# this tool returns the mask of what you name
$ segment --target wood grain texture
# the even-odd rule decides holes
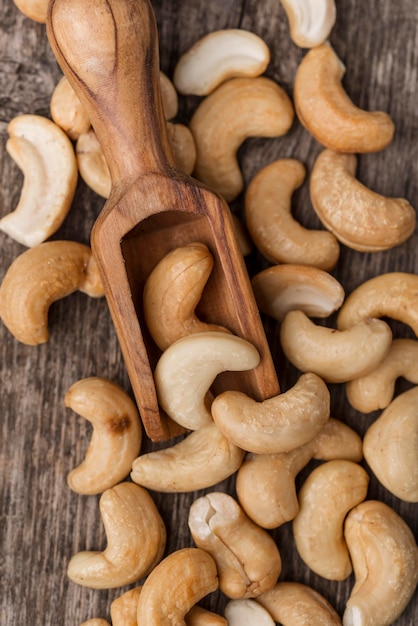
[[[51,306],[49,318],[50,338],[47,344],[34,348],[17,343],[4,327],[0,326],[0,403],[1,415],[0,470],[1,474],[0,563],[1,594],[0,623],[5,626],[34,623],[71,626],[93,616],[109,617],[109,604],[119,591],[93,591],[70,583],[65,575],[68,561],[74,552],[87,548],[102,549],[106,543],[98,509],[98,497],[75,495],[66,485],[66,474],[83,459],[90,435],[89,424],[63,406],[66,389],[78,379],[93,375],[107,376],[129,390],[129,383],[106,303],[76,293]],[[416,105],[416,86],[418,62],[418,8],[415,0],[380,1],[337,0],[337,20],[330,39],[347,70],[343,83],[355,103],[364,108],[388,111],[396,125],[395,141],[383,152],[359,157],[358,175],[361,181],[382,194],[405,197],[418,208],[418,109]],[[36,113],[48,116],[50,95],[61,74],[49,47],[44,26],[22,17],[11,0],[0,0],[0,215],[6,214],[17,204],[23,176],[5,152],[8,121],[20,113]],[[161,68],[171,77],[178,56],[209,30],[239,26],[257,32],[270,45],[272,59],[266,74],[277,81],[291,96],[295,71],[304,52],[292,44],[284,11],[278,0],[226,0],[209,3],[197,0],[154,0],[160,39]],[[387,271],[418,272],[418,233],[414,233],[408,243],[385,253],[360,253],[344,248],[334,273],[348,292],[368,278]],[[320,147],[297,122],[289,133],[278,140],[248,139],[238,154],[247,183],[260,167],[279,157],[299,158],[310,169]],[[330,583],[309,572],[296,554],[289,524],[273,532],[284,560],[282,579],[304,581],[325,595],[341,615],[353,582],[352,577],[343,583]],[[104,203],[80,181],[72,210],[54,238],[66,238],[88,243],[91,228]],[[188,509],[198,494],[163,495],[155,493],[154,497],[168,528],[167,552],[193,544],[187,526]],[[330,385],[332,414],[350,424],[361,435],[378,414],[363,416],[349,407],[342,386]],[[407,504],[388,493],[372,476],[368,497],[382,499],[400,513],[417,537],[418,531],[417,505]],[[299,374],[285,362],[278,346],[279,326],[266,318],[265,325],[283,391],[292,386]],[[320,227],[309,201],[307,184],[294,194],[294,214],[305,226]],[[0,280],[14,258],[25,249],[0,232]],[[418,600],[416,596],[394,626],[415,626],[418,619]],[[197,98],[181,98],[178,120],[187,122],[198,102]],[[221,613],[226,600],[217,592],[201,604]],[[251,274],[267,265],[257,252],[248,261]],[[410,331],[397,322],[392,324],[395,336],[410,336]],[[233,477],[215,488],[234,493]],[[242,215],[242,196],[231,207]],[[398,392],[409,386],[401,380],[396,387]],[[311,464],[297,477],[300,485]],[[156,447],[145,441],[144,450]]]

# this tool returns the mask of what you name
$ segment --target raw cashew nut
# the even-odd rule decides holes
[[[40,244],[25,251],[14,260],[8,269],[0,286],[0,318],[17,340],[29,345],[37,345],[48,341],[48,312],[51,304],[77,290],[81,291],[92,297],[102,297],[104,293],[96,263],[89,247],[81,243],[69,241],[52,241]]]
[[[394,398],[396,380],[401,377],[414,384],[418,384],[418,341],[413,339],[399,338],[393,339],[389,352],[379,365],[372,372],[365,376],[348,382],[346,386],[346,392],[347,398],[353,408],[363,413],[367,413],[386,408]]]
[[[90,377],[78,381],[71,386],[65,395],[64,404],[93,424],[93,434],[84,461],[68,474],[67,481],[71,489],[81,494],[98,494],[112,487],[127,477],[131,470],[132,463],[139,453],[142,439],[142,432],[140,418],[135,404],[124,390],[114,382],[100,377]]]
[[[113,601],[110,606],[110,613],[112,626],[137,626],[137,610],[139,598],[142,588],[142,586],[137,586],[127,591]]]
[[[247,454],[237,473],[236,480],[236,490],[239,502],[248,516],[261,527],[269,529],[274,529],[294,519],[299,510],[299,503],[296,490],[295,480],[297,475],[308,463],[312,459],[327,461],[334,459],[344,459],[359,463],[362,459],[362,440],[359,435],[340,420],[330,418],[318,435],[309,442],[292,451],[274,454]]]
[[[367,374],[374,370],[388,353],[392,340],[392,331],[387,323],[379,319],[368,319],[360,322],[346,330],[340,331],[323,326],[317,325],[301,311],[289,311],[282,322],[280,330],[280,339],[282,348],[288,360],[302,372],[314,372],[327,382],[342,383]]]
[[[195,309],[198,304],[213,267],[213,257],[206,245],[199,242],[193,242],[186,245],[172,250],[158,263],[149,276],[145,284],[143,294],[143,308],[146,325],[156,344],[163,350],[180,338],[189,334],[206,331],[228,331],[223,327],[205,323],[198,319],[195,313]]]
[[[275,542],[268,532],[258,526],[248,518],[242,509],[232,496],[221,492],[212,492],[195,500],[190,508],[188,522],[189,528],[196,545],[210,554],[216,562],[219,578],[219,588],[228,597],[234,599],[255,597],[274,586],[281,572],[281,557]]]
[[[53,121],[73,140],[77,140],[80,135],[87,132],[91,126],[89,118],[85,109],[77,95],[67,79],[66,76],[62,76],[55,88],[52,94],[50,102],[50,111]]]
[[[247,227],[256,246],[271,263],[287,263],[313,266],[328,271],[334,267],[339,257],[340,249],[337,240],[333,234],[324,230],[310,230],[304,227],[294,219],[291,213],[291,201],[293,192],[303,183],[306,173],[304,165],[296,159],[279,159],[262,168],[249,183],[245,196],[245,214]]]
[[[216,397],[212,404],[211,410],[213,418],[218,427],[231,442],[244,450],[261,454],[266,454],[290,451],[306,443],[317,436],[329,418],[330,406],[329,392],[324,382],[316,374],[308,373],[302,375],[291,389],[272,398],[258,402],[238,391],[226,391]]]
[[[160,71],[159,75],[160,83],[160,88],[163,107],[164,115],[166,120],[170,120],[176,117],[178,110],[178,97],[175,85],[173,83],[170,79],[164,72]]]
[[[176,422],[187,429],[194,430],[210,423],[212,419],[207,403],[207,394],[217,375],[225,371],[246,371],[254,368],[258,365],[260,358],[258,351],[251,343],[235,335],[223,332],[209,331],[205,331],[187,335],[177,340],[166,349],[161,356],[154,371],[154,377],[159,404],[168,415]]]
[[[201,102],[195,111],[189,126],[195,139],[197,154],[194,176],[220,194],[229,202],[236,198],[243,189],[244,183],[236,155],[238,149],[247,137],[276,137],[284,135],[291,128],[294,118],[293,104],[287,94],[277,83],[263,76],[253,78],[232,78],[221,85]]]
[[[328,601],[320,594],[313,589],[304,584],[293,582],[280,582],[273,589],[262,594],[256,599],[270,614],[275,621],[285,626],[341,626],[341,621],[337,613]]]
[[[168,137],[173,153],[176,165],[182,172],[188,175],[192,174],[196,161],[196,147],[194,138],[192,133],[188,126],[178,123],[167,122]]]
[[[13,0],[18,9],[27,17],[37,22],[44,24],[46,23],[47,12],[48,6],[48,0]]]
[[[380,501],[369,500],[360,504],[350,511],[345,521],[345,539],[349,549],[355,576],[355,584],[347,601],[343,619],[343,626],[368,626],[375,624],[381,626],[390,626],[401,614],[414,594],[418,580],[418,548],[412,531],[402,518],[388,505]]]
[[[0,229],[22,245],[32,247],[44,241],[57,231],[67,215],[72,203],[78,179],[77,162],[71,141],[62,129],[49,119],[38,115],[21,115],[14,118],[8,125],[9,138],[6,144],[7,152],[23,172],[24,180],[18,204],[14,210],[0,219]]]
[[[228,626],[227,622],[222,616],[215,613],[207,610],[197,605],[196,605],[185,615],[185,622],[187,626]],[[137,626],[137,622],[136,624],[131,626]]]
[[[232,444],[219,430],[213,422],[194,431],[178,443],[164,449],[141,455],[133,462],[131,476],[133,481],[151,490],[162,492],[189,492],[211,487],[234,474],[241,465],[244,455],[244,451]]]
[[[415,230],[416,220],[415,210],[406,199],[385,197],[368,188],[355,178],[357,158],[354,154],[344,154],[325,149],[320,153],[315,162],[310,177],[310,196],[314,210],[323,224],[340,242],[353,249],[365,252],[372,252],[386,250],[405,242]]]
[[[368,474],[359,464],[346,460],[337,459],[321,464],[310,473],[299,491],[299,511],[293,521],[293,534],[297,550],[301,558],[308,567],[317,574],[329,580],[344,580],[352,573],[352,567],[350,557],[345,543],[343,525],[347,513],[366,498],[369,480]]]
[[[342,86],[341,81],[345,71],[345,67],[331,46],[326,43],[309,50],[301,62],[296,73],[294,85],[294,103],[297,115],[301,123],[321,145],[336,151],[350,153],[366,153],[379,151],[388,146],[392,140],[394,132],[394,125],[388,113],[377,111],[372,112],[363,110],[354,105]]]
[[[104,552],[85,551],[75,554],[70,560],[67,571],[68,577],[74,582],[94,589],[107,589],[124,586],[136,582],[149,573],[161,559],[166,546],[166,531],[164,523],[152,498],[145,489],[131,482],[123,482],[104,492],[100,499],[100,509],[108,543]]]
[[[298,46],[304,48],[311,48],[323,44],[328,38],[335,23],[336,17],[336,13],[335,0],[281,0],[289,21],[291,40]]]
[[[254,33],[241,29],[224,29],[210,32],[195,43],[181,56],[174,70],[173,81],[178,91],[182,94],[204,96],[210,93],[223,82],[230,78],[240,76],[253,77],[261,75],[265,70],[270,60],[270,52],[268,47],[262,39]]]
[[[240,599],[236,600],[230,600],[225,607],[225,615],[227,619],[228,626],[240,626],[254,624],[258,626],[275,626],[275,623],[267,610],[254,600],[252,599]]]
[[[143,585],[138,604],[137,623],[149,626],[161,626],[165,624],[175,624],[179,626],[186,626],[185,616],[198,601],[218,588],[218,581],[216,565],[212,557],[206,552],[197,548],[186,548],[173,552],[160,562],[149,575]]]
[[[110,626],[109,622],[105,619],[101,618],[91,618],[81,623],[80,626]]]
[[[418,387],[414,387],[396,397],[374,422],[369,427],[364,437],[363,444],[364,456],[371,469],[381,484],[397,497],[408,502],[418,502]]]

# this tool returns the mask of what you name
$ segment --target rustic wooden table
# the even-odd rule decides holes
[[[52,305],[49,316],[50,340],[37,348],[21,344],[0,324],[0,408],[1,418],[0,461],[1,519],[0,578],[1,582],[0,619],[2,626],[37,624],[73,626],[92,616],[108,617],[109,604],[120,591],[94,591],[70,583],[66,576],[67,561],[76,551],[87,548],[101,549],[106,545],[96,496],[78,496],[67,487],[66,474],[82,460],[90,437],[89,424],[62,405],[65,392],[75,380],[94,375],[109,377],[129,390],[129,382],[105,301],[76,293]],[[418,113],[416,89],[418,66],[418,6],[415,0],[374,0],[366,3],[355,0],[337,0],[337,20],[330,39],[347,69],[344,84],[353,101],[362,108],[387,110],[396,124],[395,141],[383,152],[359,157],[358,177],[368,186],[385,195],[405,197],[418,208]],[[49,100],[60,73],[49,46],[44,26],[24,17],[11,0],[0,0],[0,216],[16,207],[22,183],[22,174],[5,151],[8,122],[17,114],[32,113],[49,116]],[[170,76],[180,54],[208,31],[239,26],[259,34],[271,48],[271,62],[265,74],[278,81],[291,96],[295,71],[304,53],[290,41],[287,19],[279,0],[224,0],[210,3],[198,0],[154,0],[160,35],[161,67]],[[368,254],[344,248],[334,273],[348,292],[369,277],[392,270],[418,272],[418,236],[417,232],[404,245],[387,252]],[[280,157],[298,157],[309,171],[320,147],[297,122],[283,139],[249,139],[238,153],[247,183],[261,166]],[[341,615],[353,582],[353,577],[342,583],[330,583],[308,571],[295,553],[290,524],[273,532],[283,556],[282,578],[310,584],[327,597]],[[91,227],[104,202],[80,180],[72,210],[53,239],[69,239],[88,243]],[[167,552],[193,544],[187,526],[188,509],[198,493],[171,495],[153,494],[168,528]],[[378,414],[360,415],[348,405],[342,385],[330,385],[332,413],[362,434]],[[371,476],[368,496],[386,501],[403,517],[416,535],[418,528],[417,505],[405,503],[390,494]],[[283,391],[293,385],[299,373],[285,363],[278,346],[278,325],[266,319],[266,329]],[[295,195],[294,215],[307,227],[319,227],[305,184]],[[0,278],[24,247],[0,232]],[[418,622],[418,599],[416,595],[395,626],[415,626]],[[196,98],[181,98],[179,120],[187,123],[196,104]],[[222,612],[226,600],[218,592],[205,599],[203,606]],[[249,260],[250,274],[266,265],[256,252]],[[411,336],[408,328],[391,322],[395,336]],[[215,487],[234,494],[234,478]],[[242,197],[231,206],[239,214],[242,210]],[[300,485],[311,465],[297,478]],[[409,387],[401,380],[396,391]],[[143,449],[153,448],[146,441]]]

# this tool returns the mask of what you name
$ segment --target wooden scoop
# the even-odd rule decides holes
[[[260,401],[279,393],[279,385],[243,258],[237,241],[229,208],[221,198],[196,180],[183,174],[176,168],[168,139],[159,86],[158,34],[153,8],[148,0],[52,0],[49,5],[47,28],[49,40],[58,62],[86,109],[109,167],[112,184],[111,193],[92,230],[91,245],[100,270],[108,303],[145,431],[152,441],[161,441],[179,434],[181,430],[159,408],[152,373],[161,353],[153,341],[144,322],[142,296],[145,281],[156,264],[172,249],[197,240],[206,244],[214,257],[214,268],[199,305],[199,316],[203,321],[222,325],[252,343],[261,355],[260,366],[248,372],[228,372],[217,377],[216,390],[238,389]]]

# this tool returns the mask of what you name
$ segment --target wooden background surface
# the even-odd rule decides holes
[[[120,591],[92,591],[68,582],[66,568],[70,556],[83,548],[104,549],[105,539],[98,508],[98,497],[81,497],[66,487],[66,474],[82,460],[90,437],[89,424],[63,406],[63,397],[70,384],[91,374],[109,377],[129,389],[129,383],[105,302],[76,293],[51,306],[49,318],[50,340],[46,345],[31,347],[20,344],[0,325],[0,487],[1,491],[0,554],[0,621],[3,626],[21,626],[27,624],[73,626],[92,616],[108,617],[109,603]],[[404,196],[418,208],[418,112],[416,87],[418,68],[418,6],[415,0],[369,0],[337,0],[337,21],[330,38],[334,48],[347,67],[344,85],[354,102],[363,108],[386,110],[397,125],[394,141],[384,152],[360,157],[358,175],[363,183],[385,195]],[[60,74],[49,47],[44,26],[25,18],[10,0],[0,0],[0,215],[5,215],[17,205],[23,176],[4,150],[8,121],[22,112],[49,116],[49,99]],[[280,83],[291,96],[296,67],[304,53],[290,41],[286,16],[278,0],[153,0],[160,32],[161,68],[170,76],[180,54],[209,30],[240,26],[258,33],[270,46],[272,59],[266,74]],[[367,255],[344,248],[335,273],[348,293],[365,279],[390,270],[418,272],[418,233],[405,244],[388,252]],[[310,169],[320,146],[295,122],[290,134],[276,140],[249,139],[238,153],[247,182],[262,165],[280,157],[297,157]],[[289,524],[274,532],[283,557],[282,578],[311,584],[342,613],[354,579],[332,584],[308,572],[295,553]],[[80,181],[72,210],[54,238],[88,242],[91,227],[104,202]],[[168,552],[192,544],[186,521],[190,504],[200,493],[164,496],[153,494],[169,530]],[[377,414],[362,416],[350,408],[339,385],[330,386],[333,415],[347,422],[361,435]],[[392,496],[371,477],[369,497],[381,499],[391,505],[418,534],[417,505],[409,505]],[[293,385],[298,373],[285,364],[278,347],[278,326],[270,320],[264,320],[283,391]],[[294,215],[306,226],[319,227],[305,186],[295,194]],[[0,232],[0,280],[11,262],[24,248]],[[418,601],[416,596],[395,626],[412,626],[418,624]],[[180,100],[179,120],[187,122],[197,102],[193,97]],[[205,600],[202,605],[221,612],[226,601],[218,592]],[[266,265],[257,253],[248,261],[251,274]],[[392,324],[395,336],[410,336],[410,332],[400,324]],[[234,493],[234,479],[215,487]],[[239,213],[242,209],[242,197],[231,207]],[[298,476],[298,485],[302,480],[309,468]],[[409,385],[400,381],[398,391]]]

